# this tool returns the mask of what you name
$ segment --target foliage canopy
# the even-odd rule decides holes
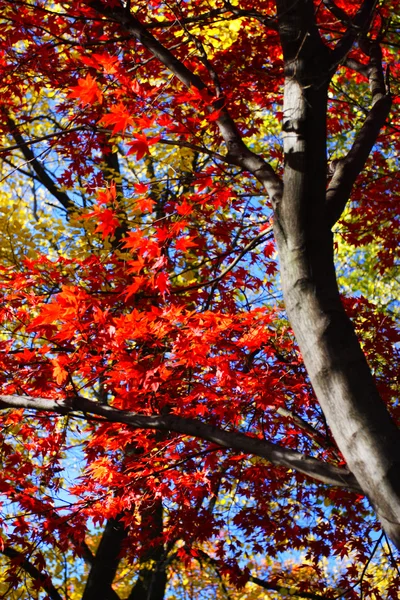
[[[397,598],[400,576],[396,561],[400,544],[399,333],[397,327],[399,284],[399,32],[398,1],[292,0],[191,0],[183,2],[104,0],[0,0],[1,135],[0,266],[0,368],[2,536],[0,542],[5,574],[0,583],[3,598],[99,599],[228,598]]]

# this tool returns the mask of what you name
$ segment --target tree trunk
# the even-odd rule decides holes
[[[120,561],[121,549],[124,541],[127,535],[127,531],[124,527],[122,522],[118,518],[114,519],[110,518],[107,522],[89,573],[82,599],[83,600],[97,600],[101,598],[104,600],[118,600],[119,597],[111,587],[115,577]]]
[[[130,593],[128,600],[163,600],[165,594],[167,582],[166,565],[166,553],[162,539],[163,531],[163,508],[162,501],[155,499],[147,508],[143,508],[141,513],[142,519],[142,528],[144,533],[147,537],[150,547],[144,552],[140,558],[140,566],[138,578]]]
[[[283,0],[278,3],[279,27],[285,59],[285,82],[283,123],[285,162],[283,199],[276,208],[275,229],[281,266],[282,285],[287,312],[302,354],[311,382],[339,448],[363,490],[374,506],[388,536],[400,549],[400,434],[377,391],[373,378],[350,321],[343,308],[337,286],[333,255],[333,241],[326,212],[326,127],[327,93],[329,82],[329,51],[320,38],[314,23],[314,9],[312,0]]]

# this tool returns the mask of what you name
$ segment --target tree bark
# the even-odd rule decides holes
[[[342,306],[336,280],[333,251],[333,242],[326,202],[326,151],[327,137],[326,122],[330,61],[329,51],[320,38],[315,25],[313,1],[309,0],[279,0],[278,5],[278,18],[285,63],[285,80],[283,125],[285,160],[283,198],[275,208],[275,229],[281,267],[282,286],[287,312],[302,354],[312,384],[336,441],[351,470],[376,510],[386,532],[396,546],[400,549],[400,434],[377,391],[373,378],[350,321]]]
[[[104,600],[117,600],[119,597],[111,587],[115,577],[120,561],[121,551],[123,543],[127,535],[127,531],[120,520],[111,518],[107,522],[103,532],[102,537],[91,567],[82,598],[82,600],[98,600],[101,598]]]
[[[166,554],[162,538],[163,530],[163,511],[162,500],[154,499],[153,503],[141,511],[143,534],[147,536],[150,546],[142,555],[140,559],[140,566],[138,578],[130,593],[128,600],[163,600],[165,593],[167,583],[166,564]]]
[[[353,474],[345,468],[334,465],[306,455],[295,450],[235,431],[226,430],[206,423],[198,419],[189,419],[172,414],[164,415],[145,415],[121,410],[80,397],[74,399],[60,400],[52,400],[45,398],[11,395],[6,396],[2,395],[0,399],[0,408],[20,408],[44,411],[65,415],[79,412],[80,418],[89,419],[91,415],[103,416],[108,422],[125,423],[137,429],[149,429],[168,432],[174,432],[209,441],[223,448],[264,458],[273,464],[295,470],[327,485],[332,485],[361,493],[362,489]]]

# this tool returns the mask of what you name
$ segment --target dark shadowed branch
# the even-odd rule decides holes
[[[39,585],[47,594],[51,600],[63,600],[59,593],[52,583],[49,576],[37,568],[33,563],[26,559],[23,553],[11,547],[6,547],[0,552],[12,561],[16,562],[20,568],[30,575],[30,577],[34,580],[35,584]]]
[[[80,397],[62,400],[56,400],[14,395],[1,395],[0,400],[0,408],[20,408],[51,412],[58,414],[71,414],[87,420],[94,415],[104,417],[108,422],[125,423],[136,429],[149,429],[161,431],[170,431],[209,441],[227,449],[261,457],[278,466],[282,466],[299,472],[323,483],[340,487],[359,492],[360,488],[352,473],[345,469],[321,461],[291,449],[257,438],[238,432],[224,430],[195,419],[190,419],[171,414],[150,416],[124,411]]]
[[[11,117],[7,116],[7,122],[10,133],[14,139],[18,147],[36,174],[39,180],[53,196],[63,207],[68,212],[72,212],[77,210],[76,206],[66,193],[60,190],[30,148],[30,142],[25,140],[18,127]]]
[[[97,600],[101,598],[104,600],[119,600],[119,596],[111,587],[117,571],[120,560],[122,545],[128,533],[119,519],[109,519],[106,524],[98,547],[93,559],[83,595],[81,600]]]

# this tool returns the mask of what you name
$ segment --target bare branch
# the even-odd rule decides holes
[[[290,589],[286,589],[284,585],[279,585],[273,584],[265,580],[255,576],[250,575],[249,581],[261,587],[266,590],[275,591],[281,594],[285,595],[289,592],[290,596],[296,598],[304,598],[310,600],[328,600],[328,596],[324,595],[316,594],[310,592],[294,590],[292,584],[287,587]]]
[[[180,18],[179,21],[175,20],[153,21],[146,23],[146,29],[164,29],[175,26],[179,24],[183,24],[187,25],[199,23],[203,26],[215,23],[219,21],[218,17],[223,16],[224,21],[231,20],[235,20],[243,17],[254,18],[270,29],[277,30],[277,23],[274,19],[254,10],[245,10],[231,4],[227,0],[224,4],[226,8],[214,9],[200,15]]]
[[[198,289],[212,285],[216,284],[224,278],[236,265],[241,259],[244,255],[265,241],[266,236],[272,233],[272,229],[271,227],[261,232],[246,245],[235,258],[219,275],[208,281],[183,287],[172,288],[173,293],[183,293],[189,290]]]
[[[257,11],[253,10],[246,10],[242,9],[238,6],[233,6],[229,0],[224,0],[225,5],[232,13],[237,18],[243,17],[254,18],[267,27],[275,31],[278,31],[278,27],[277,23],[276,18],[272,18],[265,15]]]
[[[205,147],[179,140],[173,140],[162,138],[158,142],[159,144],[163,144],[165,145],[182,147],[192,149],[193,151],[208,155],[212,158],[219,160],[228,164],[236,164],[234,163],[230,163],[226,156],[224,156]]]
[[[40,137],[36,137],[30,140],[23,140],[22,143],[17,144],[10,146],[0,147],[0,154],[6,154],[13,150],[23,148],[27,146],[31,146],[46,140],[57,138],[60,136],[84,130],[86,129],[86,126],[79,126],[69,129],[62,129],[59,131],[46,135]]]
[[[289,592],[283,584],[276,584],[255,576],[249,575],[249,581],[266,590],[277,592],[280,594],[285,595]],[[293,589],[293,585],[290,583],[290,596],[297,598],[304,598],[310,600],[323,600],[327,599],[327,596],[308,592],[304,592]],[[212,565],[216,572],[222,584],[223,584],[223,579],[220,573],[220,566],[217,560],[200,549],[196,549],[199,555]]]
[[[347,470],[321,461],[291,449],[257,438],[238,432],[224,430],[196,419],[191,419],[172,414],[150,416],[121,410],[80,397],[57,400],[14,395],[1,395],[0,400],[0,408],[20,408],[57,413],[64,415],[69,414],[79,416],[79,418],[88,419],[94,415],[102,417],[109,422],[128,424],[136,429],[149,429],[163,431],[169,431],[205,440],[234,451],[261,457],[276,465],[292,469],[323,483],[340,487],[360,493],[361,489],[353,474]]]

